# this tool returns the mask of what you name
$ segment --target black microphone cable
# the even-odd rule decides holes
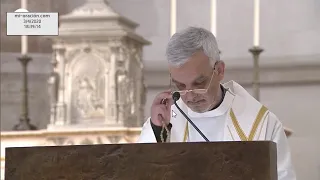
[[[206,141],[207,142],[211,142],[208,139],[201,131],[193,122],[181,109],[177,104],[177,102],[180,98],[180,93],[178,92],[174,92],[172,95],[173,101],[174,99],[174,104],[187,120],[197,131]]]

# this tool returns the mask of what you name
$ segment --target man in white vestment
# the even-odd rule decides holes
[[[221,83],[224,77],[225,65],[220,59],[219,51],[215,37],[211,32],[202,28],[190,27],[173,35],[170,40],[167,47],[166,53],[169,66],[171,90],[159,93],[154,100],[151,109],[151,117],[144,123],[138,143],[177,142],[196,142],[205,141],[203,137],[189,124],[185,118],[173,104],[172,95],[173,92],[180,92],[181,98],[176,102],[186,114],[210,141],[248,141],[267,140],[274,141],[277,145],[277,156],[278,180],[296,180],[294,169],[292,165],[289,146],[283,126],[275,114],[271,112],[262,104],[254,98],[241,86],[233,80],[224,84]]]

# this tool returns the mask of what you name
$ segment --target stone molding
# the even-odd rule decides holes
[[[136,128],[116,127],[112,127],[110,128],[89,128],[91,129],[86,128],[80,129],[76,129],[52,130],[42,129],[44,130],[30,131],[5,131],[1,132],[1,139],[8,138],[13,138],[22,137],[27,138],[34,137],[49,136],[74,135],[79,135],[94,134],[98,134],[102,133],[106,135],[124,134],[140,134],[141,130],[141,128]]]

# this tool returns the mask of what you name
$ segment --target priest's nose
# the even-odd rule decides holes
[[[185,100],[190,101],[194,101],[199,98],[197,97],[201,95],[195,93],[192,91],[190,92],[188,92],[184,95],[185,97],[184,96]]]

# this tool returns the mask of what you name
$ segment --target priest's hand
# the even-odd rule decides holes
[[[161,93],[156,96],[151,107],[151,120],[153,124],[158,126],[162,126],[162,121],[163,121],[167,124],[169,124],[170,120],[171,106],[173,103],[172,94],[171,96],[171,91],[166,91]]]

